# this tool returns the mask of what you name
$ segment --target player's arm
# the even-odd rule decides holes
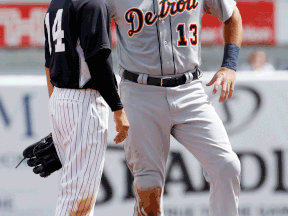
[[[53,91],[53,87],[54,87],[50,81],[50,69],[46,67],[45,68],[46,74],[47,84],[49,96],[50,99],[51,96]]]
[[[239,48],[241,47],[242,39],[242,21],[240,13],[236,5],[232,15],[228,20],[224,22],[224,38],[225,44],[234,44],[238,46]]]
[[[44,27],[45,43],[45,66],[46,76],[48,91],[49,95],[49,99],[51,97],[53,90],[53,86],[50,80],[50,71],[49,67],[50,63],[50,58],[51,56],[50,51],[51,47],[49,47],[48,39],[49,39],[45,23],[44,22]]]
[[[117,85],[115,76],[109,60],[107,56],[111,55],[107,49],[103,49],[95,55],[87,60],[87,62],[89,69],[92,73],[95,72],[94,76],[96,76],[94,80],[98,90],[101,95],[110,107],[114,114],[114,120],[116,124],[116,130],[118,133],[114,140],[116,144],[123,141],[128,135],[129,126],[130,126],[120,98],[117,89]]]
[[[83,50],[84,54],[92,79],[95,83],[94,84],[101,95],[114,113],[114,120],[116,124],[116,130],[118,133],[114,140],[116,144],[123,141],[128,135],[129,124],[120,98],[117,89],[117,84],[110,60],[111,50],[110,27],[110,19],[106,5],[102,1],[90,0],[83,4],[79,10],[78,19],[80,26],[80,44]]]
[[[117,86],[115,82],[115,76],[112,68],[109,62],[109,58],[111,54],[111,47],[109,34],[110,26],[109,27],[110,21],[108,17],[107,9],[102,1],[91,0],[89,1],[84,1],[83,5],[78,10],[78,22],[80,26],[80,35],[79,37],[80,41],[80,45],[83,50],[86,63],[88,64],[89,70],[93,81],[94,81],[93,85],[96,86],[98,91],[108,104],[112,111],[115,111],[123,108],[120,98],[117,91]]]
[[[231,99],[234,89],[236,77],[237,64],[238,56],[242,40],[242,21],[241,16],[237,7],[235,6],[232,16],[224,22],[224,39],[225,43],[223,61],[221,67],[217,72],[212,79],[206,86],[210,86],[215,83],[214,88],[212,93],[215,94],[217,91],[220,85],[222,85],[222,89],[220,97],[219,102],[224,102],[226,98]]]

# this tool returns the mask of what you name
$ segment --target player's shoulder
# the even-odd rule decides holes
[[[52,0],[49,5],[47,12],[54,11],[60,9],[64,9],[64,8],[66,9],[71,7],[71,1],[73,0]]]
[[[72,0],[73,4],[77,11],[78,10],[79,10],[84,7],[87,9],[100,10],[107,10],[107,4],[106,0]]]

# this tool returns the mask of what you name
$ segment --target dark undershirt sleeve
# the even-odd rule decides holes
[[[110,21],[109,15],[104,3],[100,1],[92,0],[85,2],[79,10],[78,16],[78,20],[80,27],[80,34],[79,38],[80,40],[80,44],[83,50],[86,61],[93,56],[103,49],[111,49],[110,36],[109,34],[110,30],[109,20]]]
[[[94,84],[101,95],[107,103],[113,112],[123,108],[123,106],[121,102],[121,100],[117,91],[117,84],[114,72],[109,61],[109,59],[107,56],[111,55],[111,51],[108,49],[104,49],[100,51],[95,55],[91,57],[87,60],[87,64],[91,73],[93,81],[93,86]]]
[[[90,85],[98,91],[110,107],[112,111],[115,111],[123,108],[120,98],[117,91],[117,84],[114,73],[112,67],[111,47],[110,28],[110,20],[109,13],[105,4],[102,1],[90,0],[84,3],[79,10],[78,16],[78,20],[80,24],[80,44],[83,50],[86,62],[90,71],[91,77]],[[89,85],[87,82],[87,88]]]

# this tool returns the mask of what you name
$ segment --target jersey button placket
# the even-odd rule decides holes
[[[171,42],[171,32],[170,25],[169,21],[166,20],[167,18],[164,19],[161,19],[159,20],[161,24],[160,26],[159,24],[160,40],[161,48],[161,52],[163,63],[163,75],[172,74],[174,73],[174,68],[173,64],[170,63],[173,62],[173,58]]]

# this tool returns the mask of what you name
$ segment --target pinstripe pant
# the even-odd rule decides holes
[[[89,89],[78,90],[72,89],[64,89],[55,87],[49,102],[49,110],[52,128],[52,133],[54,142],[63,167],[62,166],[61,182],[56,211],[55,216],[91,216],[93,215],[96,198],[99,187],[104,164],[104,157],[107,145],[108,113],[108,107],[105,101],[100,95],[98,91]]]

